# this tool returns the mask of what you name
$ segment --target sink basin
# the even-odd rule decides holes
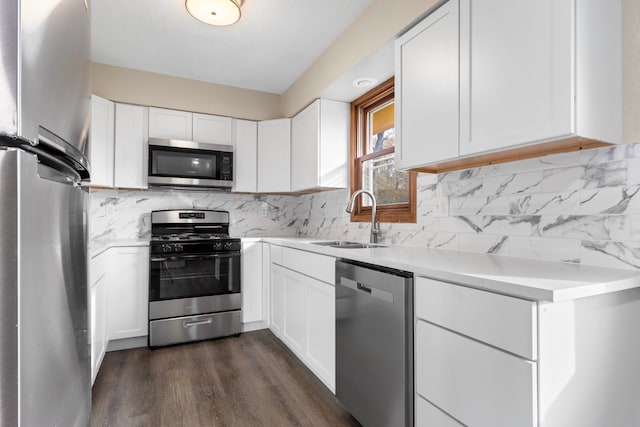
[[[320,242],[310,242],[313,244],[323,246],[327,246],[336,248],[351,249],[382,247],[387,247],[379,244],[368,243],[364,243],[347,241],[322,241]]]

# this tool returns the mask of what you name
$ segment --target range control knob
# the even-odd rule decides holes
[[[162,252],[165,253],[170,253],[173,249],[172,245],[168,244],[163,244],[162,247]]]
[[[215,251],[221,251],[223,249],[223,245],[222,242],[215,242],[213,245],[214,252]]]
[[[179,253],[183,252],[184,248],[182,244],[175,244],[174,249],[174,251]]]
[[[231,250],[233,247],[233,242],[225,242],[224,245],[224,249],[227,250]]]

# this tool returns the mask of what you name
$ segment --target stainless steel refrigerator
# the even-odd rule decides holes
[[[91,400],[90,379],[90,343],[88,333],[86,235],[88,194],[78,184],[89,177],[89,166],[84,154],[89,126],[90,98],[90,20],[87,2],[82,0],[0,0],[0,426],[88,426]]]

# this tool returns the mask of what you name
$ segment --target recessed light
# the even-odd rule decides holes
[[[369,77],[362,77],[360,78],[354,79],[352,83],[354,87],[361,88],[371,87],[375,85],[378,81],[377,79]]]
[[[234,24],[240,19],[241,13],[240,7],[242,6],[244,0],[185,0],[185,6],[188,12],[195,18],[207,24],[218,26],[225,26]]]

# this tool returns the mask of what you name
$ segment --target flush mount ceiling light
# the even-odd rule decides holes
[[[185,6],[188,12],[195,18],[207,24],[218,26],[226,26],[234,24],[240,19],[241,13],[240,7],[242,6],[244,0],[185,0]]]
[[[354,87],[361,88],[371,87],[375,85],[378,82],[377,79],[369,77],[362,77],[360,78],[354,79],[352,83]]]

